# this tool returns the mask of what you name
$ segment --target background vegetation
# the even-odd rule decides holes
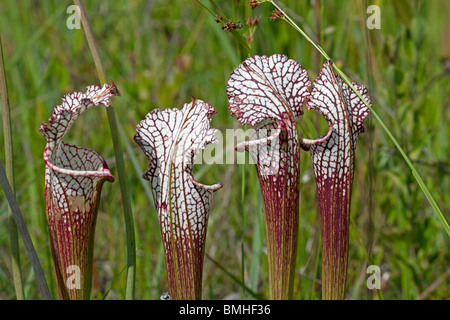
[[[136,125],[153,108],[180,107],[193,96],[211,103],[217,111],[211,124],[221,130],[241,126],[228,114],[225,88],[229,74],[247,55],[232,35],[215,22],[213,16],[195,1],[133,0],[129,1],[84,1],[108,77],[114,80],[123,96],[112,100],[120,124],[136,231],[137,260],[136,299],[158,299],[167,288],[159,226],[148,182],[140,178],[148,161],[133,140]],[[450,25],[447,21],[450,4],[446,1],[307,1],[283,0],[298,24],[317,39],[325,50],[351,79],[368,87],[374,100],[374,107],[393,133],[416,166],[448,220],[450,206],[449,119]],[[365,121],[366,132],[359,137],[353,193],[350,241],[349,273],[346,298],[351,299],[378,299],[377,294],[366,288],[366,267],[372,263],[380,266],[383,279],[383,294],[386,299],[447,299],[449,295],[449,239],[401,157],[375,121],[369,118]],[[71,30],[66,27],[68,1],[6,1],[0,3],[0,26],[11,107],[17,199],[45,272],[53,296],[57,297],[46,222],[43,193],[44,165],[42,157],[45,141],[38,130],[41,123],[47,120],[63,94],[97,83],[97,75],[83,30]],[[204,272],[204,299],[253,298],[248,292],[243,293],[241,282],[264,298],[267,287],[264,224],[256,170],[252,165],[202,164],[194,170],[196,178],[205,183],[223,182],[224,187],[214,195],[207,236]],[[94,298],[121,299],[125,298],[126,262],[126,247],[123,215],[121,211],[119,183],[104,184],[96,232],[95,251]],[[314,80],[323,62],[315,49],[283,21],[269,21],[273,6],[266,4],[251,10],[246,1],[219,1],[215,3],[234,21],[244,24],[237,32],[243,35],[248,31],[246,17],[261,17],[250,46],[254,54],[283,53],[300,62]],[[315,186],[309,154],[302,152],[302,174],[297,272],[294,294],[296,299],[320,299],[320,228]],[[115,174],[114,155],[105,110],[94,108],[83,114],[73,127],[66,141],[92,148],[104,156],[111,170]],[[0,192],[0,299],[15,299],[11,271],[6,199]],[[21,247],[26,299],[40,299],[33,272],[25,251]],[[311,138],[326,130],[326,123],[313,112],[304,110],[314,127],[300,119],[301,135]],[[367,7],[375,3],[381,8],[381,30],[366,29]],[[0,158],[4,162],[4,149],[1,143]]]

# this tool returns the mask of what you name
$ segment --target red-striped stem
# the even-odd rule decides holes
[[[237,146],[238,152],[244,148],[249,152],[256,164],[264,204],[264,208],[268,257],[269,299],[292,299],[297,249],[299,201],[299,188],[300,162],[299,151],[300,146],[297,125],[297,118],[303,114],[302,106],[309,96],[309,90],[310,82],[306,72],[299,63],[279,54],[268,56],[254,56],[247,59],[231,73],[227,86],[227,92],[230,112],[242,124],[259,125],[254,133],[249,137],[249,141]]]
[[[321,217],[322,257],[322,299],[344,299],[347,270],[349,239],[350,210],[355,154],[358,135],[364,131],[363,120],[369,114],[369,110],[355,92],[338,76],[333,74],[332,61],[328,60],[324,65],[319,75],[314,82],[310,98],[307,104],[309,109],[316,109],[326,118],[331,130],[325,135],[313,142],[303,139],[302,146],[305,150],[310,150],[316,179]],[[366,101],[371,102],[365,87],[353,84]]]
[[[187,104],[180,110],[175,108],[162,111],[158,109],[152,111],[137,125],[137,133],[134,138],[149,159],[149,165],[142,178],[150,181],[152,185],[154,201],[159,219],[164,248],[170,296],[172,300],[186,299],[190,300],[201,299],[202,293],[202,274],[207,226],[212,196],[214,192],[223,186],[218,183],[209,186],[199,183],[193,176],[193,165],[194,157],[208,144],[217,142],[215,136],[217,129],[210,128],[210,116],[216,113],[210,104],[193,98],[191,103]]]
[[[121,95],[115,86],[111,81],[111,85],[105,85],[101,88],[94,86],[88,86],[86,93],[76,92],[63,96],[61,105],[56,106],[48,122],[41,125],[40,130],[47,141],[43,156],[46,165],[45,174],[45,202],[51,242],[51,247],[58,287],[59,299],[85,300],[90,298],[92,275],[93,247],[96,221],[102,185],[106,181],[115,181],[102,157],[95,151],[66,143],[62,139],[80,114],[89,108],[100,105],[109,106],[109,97]]]

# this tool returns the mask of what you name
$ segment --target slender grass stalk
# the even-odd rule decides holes
[[[10,109],[8,94],[6,77],[4,63],[2,44],[1,37],[0,39],[0,89],[2,108],[2,114],[4,138],[5,158],[6,174],[13,193],[15,193],[14,168],[12,134],[11,128]],[[16,295],[17,300],[25,300],[20,260],[20,256],[17,227],[13,217],[11,208],[9,208],[8,213],[11,253],[11,257],[12,271]]]
[[[258,289],[258,283],[260,274],[261,264],[261,255],[263,243],[262,242],[261,226],[264,226],[261,222],[263,218],[263,202],[261,193],[259,191],[256,196],[258,200],[258,207],[253,224],[253,229],[252,252],[250,266],[249,271],[250,269],[250,288],[255,291],[259,290]]]
[[[126,180],[126,175],[123,155],[120,137],[120,133],[117,126],[117,122],[115,112],[111,105],[107,110],[108,122],[109,122],[116,162],[124,213],[126,233],[127,247],[127,272],[126,295],[126,299],[130,300],[134,300],[135,290],[136,256],[134,224],[130,197]],[[106,82],[105,72],[90,24],[85,10],[81,0],[74,0],[74,2],[80,9],[81,15],[81,19],[85,32],[86,37],[92,54],[97,71],[98,77],[101,85]]]
[[[374,212],[374,204],[373,206],[374,198],[374,188],[373,183],[375,174],[373,151],[373,137],[374,133],[373,126],[373,122],[370,117],[367,122],[368,147],[367,176],[368,188],[366,197],[367,201],[368,220],[367,227],[368,254],[370,258],[372,255],[374,236],[373,220]],[[365,28],[365,21],[361,20],[360,24],[363,29],[364,27],[364,41],[366,49],[367,72],[368,84],[368,88],[373,88],[374,79],[373,78],[373,54],[374,50],[368,28]],[[362,14],[365,14],[365,10],[369,5],[367,0],[361,3]]]
[[[318,237],[317,250],[315,258],[315,263],[313,279],[312,284],[311,292],[311,296],[310,300],[315,300],[316,292],[315,288],[316,284],[316,280],[318,276],[319,272],[320,259],[321,247],[321,239],[322,238]]]
[[[245,219],[245,191],[246,181],[245,177],[246,167],[244,164],[242,167],[241,192],[241,203],[242,207],[241,216],[241,228],[242,226],[241,235],[241,266],[242,288],[242,298],[245,299],[246,292],[245,287],[245,269],[244,248],[244,241]]]
[[[233,281],[242,286],[245,291],[254,298],[258,300],[264,300],[264,298],[260,296],[257,292],[254,291],[250,288],[245,285],[244,279],[240,280],[239,278],[235,276],[231,273],[222,265],[217,261],[211,257],[207,254],[205,254],[206,258],[207,258],[213,263],[222,271],[233,280]]]
[[[333,68],[337,73],[349,86],[369,109],[371,113],[391,140],[407,164],[423,192],[448,235],[450,237],[450,227],[434,198],[415,167],[398,142],[386,125],[364,97],[356,89],[349,79],[340,68],[333,64]],[[308,36],[284,11],[282,19],[283,19],[297,31],[320,52],[325,59],[331,60],[327,53]],[[273,0],[266,0],[260,2],[269,2],[276,8],[282,12],[282,8]]]
[[[51,300],[52,297],[50,292],[38,257],[24,221],[18,205],[13,192],[7,178],[2,162],[0,160],[0,183],[2,187],[12,212],[12,215],[16,223],[19,232],[22,238],[37,280],[38,286],[45,300]]]

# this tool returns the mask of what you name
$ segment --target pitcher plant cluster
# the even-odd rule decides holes
[[[358,134],[364,130],[362,121],[370,112],[356,94],[332,71],[332,61],[326,61],[319,75],[312,85],[306,70],[296,61],[280,53],[269,56],[251,56],[233,70],[227,84],[228,110],[242,124],[257,127],[249,139],[235,146],[238,152],[248,151],[255,164],[263,197],[268,261],[268,299],[292,299],[299,224],[300,174],[300,155],[302,149],[310,151],[315,174],[320,207],[322,239],[322,277],[323,299],[343,299],[348,255],[349,220],[355,151]],[[151,185],[162,237],[171,299],[201,299],[202,287],[202,274],[207,226],[213,194],[223,186],[219,183],[204,185],[193,177],[194,158],[208,145],[217,142],[216,134],[218,130],[210,126],[211,118],[216,112],[211,104],[195,98],[181,108],[154,109],[137,125],[134,139],[148,158],[148,167],[142,175]],[[109,98],[120,95],[115,83],[102,87],[88,86],[85,93],[77,92],[63,96],[61,105],[56,106],[47,124],[43,123],[40,129],[47,142],[44,152],[45,172],[45,201],[58,291],[60,299],[89,299],[91,285],[94,233],[102,186],[105,181],[115,181],[105,161],[96,151],[63,142],[63,138],[79,115],[93,106],[109,106]],[[320,112],[330,124],[328,132],[314,140],[302,138],[297,125],[298,118],[303,116],[303,105]],[[66,281],[66,270],[74,264],[81,269],[80,287],[69,286]],[[353,85],[370,101],[365,87]]]
[[[282,54],[268,56],[251,55],[231,72],[226,89],[229,113],[240,123],[255,128],[247,140],[236,145],[236,152],[248,151],[255,164],[262,194],[267,246],[268,272],[268,299],[292,299],[296,265],[298,232],[299,228],[300,174],[301,153],[310,152],[315,176],[321,221],[322,253],[322,299],[343,299],[347,274],[350,210],[355,157],[358,135],[364,131],[363,122],[369,111],[370,98],[365,87],[354,83],[350,86],[333,72],[333,62],[328,59],[324,64],[317,78],[312,82],[300,63]],[[194,161],[208,145],[217,143],[218,130],[209,125],[216,111],[210,103],[192,97],[183,107],[151,110],[137,125],[134,139],[148,159],[148,166],[142,176],[151,186],[163,243],[170,299],[201,299],[203,266],[207,228],[213,194],[223,186],[219,183],[207,185],[195,180],[193,173]],[[102,156],[93,150],[63,142],[64,137],[81,113],[92,107],[111,105],[109,99],[121,94],[112,81],[102,87],[88,86],[85,91],[63,95],[61,105],[56,105],[48,123],[43,123],[40,129],[47,143],[43,155],[45,166],[45,202],[52,254],[60,299],[89,299],[91,292],[95,227],[103,182],[115,180]],[[319,112],[328,122],[328,131],[315,139],[308,139],[302,136],[297,122],[304,115],[303,106]],[[81,277],[76,287],[67,282],[67,272],[73,265],[79,268]],[[280,10],[271,15],[273,20],[284,16]],[[260,1],[250,1],[252,7],[259,5]]]

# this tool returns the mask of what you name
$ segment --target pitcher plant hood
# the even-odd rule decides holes
[[[255,132],[250,136],[249,140],[236,146],[237,151],[248,150],[256,165],[264,204],[269,270],[269,299],[288,299],[292,297],[293,284],[297,246],[299,200],[300,148],[297,121],[298,117],[304,113],[302,107],[308,99],[310,82],[307,73],[298,62],[280,54],[269,56],[252,56],[240,64],[230,75],[227,86],[227,93],[230,113],[242,124],[257,125]]]
[[[333,74],[332,61],[326,61],[319,75],[314,82],[310,98],[307,104],[308,108],[318,110],[328,122],[330,129],[328,133],[318,139],[319,143],[315,143],[308,140],[302,140],[302,148],[310,150],[311,154],[316,181],[321,217],[322,255],[322,290],[324,299],[343,299],[347,270],[350,211],[352,187],[357,139],[360,133],[364,132],[363,121],[370,111],[354,91],[338,76]],[[366,101],[372,103],[365,87],[353,84]]]
[[[181,110],[176,108],[163,110],[157,109],[149,113],[137,126],[137,133],[134,138],[148,158],[149,165],[142,177],[151,182],[154,200],[159,220],[163,240],[171,299],[201,299],[202,272],[206,233],[211,201],[214,192],[223,186],[219,183],[208,185],[198,182],[193,175],[193,169],[194,157],[209,144],[218,142],[215,136],[217,129],[210,127],[211,116],[216,113],[211,105],[203,101],[192,98],[191,103],[186,103]]]
[[[105,84],[102,89],[92,85],[87,87],[85,93],[77,91],[63,96],[61,105],[55,106],[48,123],[42,123],[40,130],[47,141],[43,156],[46,165],[45,172],[45,202],[50,235],[52,252],[58,285],[58,292],[61,299],[88,299],[91,285],[92,255],[92,249],[96,219],[102,186],[105,181],[113,182],[114,178],[111,174],[105,161],[98,153],[92,150],[67,143],[62,140],[74,122],[82,112],[92,107],[102,105],[106,107],[110,106],[109,97],[121,95],[112,81],[110,85]],[[69,279],[75,269],[79,278]]]

